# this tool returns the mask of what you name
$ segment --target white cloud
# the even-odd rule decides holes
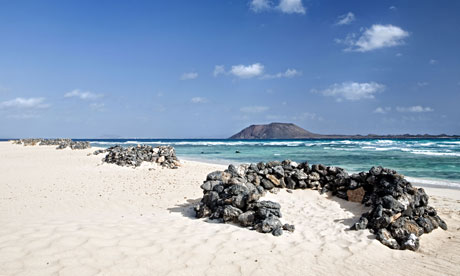
[[[374,113],[385,114],[391,111],[392,108],[390,107],[377,107],[374,111]]]
[[[396,57],[400,57],[404,55],[402,53],[398,53],[397,52]]]
[[[214,77],[217,77],[218,75],[225,74],[225,67],[222,65],[216,65],[213,72]]]
[[[261,77],[263,79],[267,79],[284,78],[291,78],[293,77],[302,75],[302,72],[299,71],[295,69],[288,69],[284,72],[282,72],[275,74],[267,74]]]
[[[281,12],[290,14],[294,13],[305,14],[306,10],[303,5],[301,0],[280,0],[280,4],[279,2],[278,8]]]
[[[45,103],[45,99],[43,98],[25,98],[20,97],[7,101],[1,102],[0,104],[0,108],[22,108],[27,109],[46,108],[50,106],[50,105]]]
[[[435,59],[430,59],[429,62],[429,64],[433,65],[438,63],[439,62]]]
[[[430,83],[426,82],[417,82],[417,84],[419,87],[423,87],[428,85]]]
[[[390,6],[389,9],[391,10],[395,10],[398,9],[394,6]]]
[[[315,113],[305,112],[298,115],[292,117],[292,120],[303,121],[308,120],[312,120],[323,121],[324,119],[320,116],[319,116]]]
[[[336,42],[343,43],[349,46],[344,51],[350,51],[365,52],[387,47],[392,47],[403,44],[405,38],[409,36],[409,33],[398,26],[374,24],[369,29],[365,29],[358,39],[355,33],[350,34],[349,33],[345,39],[336,39]]]
[[[81,91],[78,89],[76,89],[72,91],[65,94],[64,97],[68,98],[73,97],[79,98],[83,100],[91,100],[99,98],[104,96],[101,94],[95,94],[91,92],[87,91]]]
[[[272,4],[271,1],[267,0],[251,0],[249,4],[250,5],[250,9],[255,12],[259,12],[269,10],[272,8]]]
[[[183,73],[180,78],[180,80],[189,80],[196,79],[198,77],[198,73],[194,72],[189,72],[187,73]]]
[[[100,111],[104,111],[105,109],[105,104],[103,103],[92,103],[91,102],[90,107],[92,110]]]
[[[240,78],[251,78],[256,77],[262,75],[263,71],[264,71],[264,67],[263,65],[259,63],[255,63],[255,64],[244,66],[246,65],[236,65],[231,67],[230,73]]]
[[[270,108],[266,106],[248,106],[240,108],[240,111],[244,113],[261,113],[266,111]]]
[[[351,24],[354,20],[355,22],[355,15],[351,12],[347,12],[349,13],[339,16],[337,20],[336,25],[346,25]]]
[[[302,3],[302,0],[280,0],[278,5],[276,7],[271,0],[250,0],[249,5],[250,9],[255,12],[259,12],[277,10],[283,13],[291,14],[296,13],[301,14],[305,14],[306,10]]]
[[[419,106],[401,107],[396,107],[396,110],[399,112],[406,112],[415,113],[430,112],[434,111],[434,109],[430,107],[425,107],[421,106],[417,105]]]
[[[375,94],[384,90],[385,86],[381,84],[373,82],[367,83],[345,82],[337,85],[337,83],[332,85],[327,89],[319,91],[315,90],[311,90],[314,92],[318,92],[326,96],[331,96],[336,97],[337,101],[342,101],[342,99],[353,101],[364,99],[373,99]]]
[[[193,97],[191,100],[192,103],[205,103],[209,101],[206,98],[202,97]]]

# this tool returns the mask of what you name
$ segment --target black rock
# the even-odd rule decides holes
[[[294,232],[295,230],[295,226],[290,224],[284,224],[282,228],[284,228],[282,229],[290,232]]]
[[[281,216],[281,204],[270,201],[259,201],[266,191],[280,190],[276,187],[291,189],[318,189],[321,193],[330,192],[337,197],[362,203],[371,208],[350,228],[356,230],[369,229],[381,243],[393,249],[400,249],[417,250],[419,246],[419,237],[424,233],[428,233],[439,227],[446,230],[448,225],[437,215],[436,209],[428,205],[429,198],[423,189],[414,188],[404,177],[393,170],[381,167],[373,167],[367,172],[361,172],[350,176],[344,169],[337,167],[327,167],[323,165],[314,165],[310,168],[307,162],[297,163],[286,160],[282,162],[275,161],[266,163],[261,162],[256,164],[235,166],[231,165],[223,172],[213,172],[208,175],[205,182],[201,186],[204,194],[202,200],[195,208],[197,218],[208,217],[212,219],[219,219],[225,222],[235,222],[263,233],[271,233],[276,236],[282,234],[283,230],[294,231],[294,225],[282,224],[280,220]],[[120,148],[112,150],[120,155]],[[130,164],[131,159],[121,161]],[[143,154],[135,158],[142,160]]]

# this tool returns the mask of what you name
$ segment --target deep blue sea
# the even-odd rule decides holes
[[[170,139],[103,139],[101,140],[90,140],[93,146],[102,147],[108,147],[118,144],[125,146],[141,144],[155,145],[171,145],[175,147],[179,159],[194,160],[224,164],[235,163],[243,163],[289,159],[298,162],[307,161],[311,164],[321,163],[326,165],[343,167],[350,172],[367,171],[373,166],[379,165],[394,169],[408,177],[412,181],[420,184],[460,188],[460,139],[409,139],[405,140],[381,139],[356,140],[248,140]]]

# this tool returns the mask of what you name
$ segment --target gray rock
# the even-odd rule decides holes
[[[238,222],[238,217],[243,213],[242,210],[239,209],[235,207],[228,205],[227,204],[224,208],[223,213],[223,218],[224,222]]]

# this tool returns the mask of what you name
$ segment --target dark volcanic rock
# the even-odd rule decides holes
[[[381,243],[393,249],[402,249],[417,250],[419,246],[419,238],[422,234],[430,232],[439,227],[446,230],[448,225],[437,215],[436,209],[428,205],[429,198],[423,189],[414,188],[404,177],[393,170],[381,167],[373,167],[367,172],[350,175],[341,168],[335,167],[328,167],[320,164],[311,166],[306,162],[298,164],[288,160],[281,162],[273,162],[234,166],[230,165],[227,170],[209,173],[201,186],[204,194],[200,203],[195,208],[197,218],[207,217],[240,224],[263,233],[271,233],[276,236],[283,234],[283,230],[294,232],[295,226],[281,223],[282,214],[280,204],[272,201],[259,201],[266,191],[272,192],[280,188],[297,189],[316,189],[322,192],[330,192],[337,197],[347,200],[365,204],[370,207],[369,211],[361,215],[359,219],[351,228],[355,230],[370,229]]]
[[[153,147],[148,145],[140,145],[132,147],[124,147],[117,145],[118,146],[110,147],[104,151],[108,154],[103,158],[103,162],[115,164],[121,166],[131,166],[138,167],[144,162],[151,162],[156,163],[164,167],[175,169],[180,165],[180,163],[176,156],[174,147],[168,146]],[[210,176],[214,179],[222,179],[222,173],[216,172],[216,176]],[[203,188],[207,188],[211,190],[214,187],[212,183],[204,184]],[[99,150],[93,154],[100,154]]]
[[[70,139],[22,139],[14,142],[16,144],[22,144],[25,146],[32,146],[36,145],[45,146],[57,146],[56,150],[57,149],[64,149],[68,147],[72,149],[73,150],[77,150],[91,148],[90,142],[86,141],[74,141]]]
[[[238,133],[229,138],[232,139],[286,139],[309,138],[315,138],[316,134],[307,131],[301,128],[294,124],[288,123],[273,123],[266,125],[252,125],[244,129]]]

